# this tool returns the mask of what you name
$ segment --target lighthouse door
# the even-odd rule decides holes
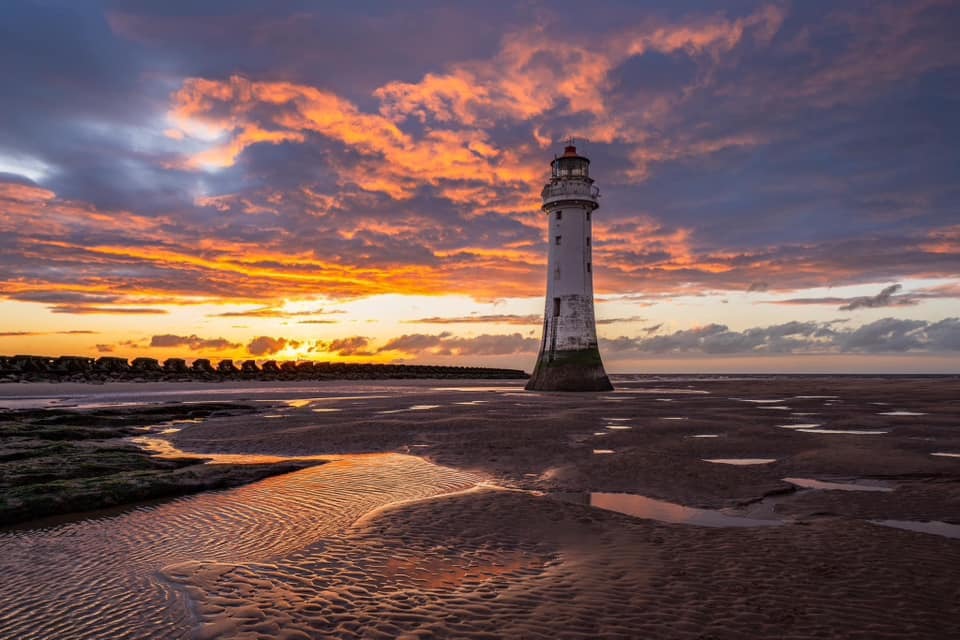
[[[560,316],[561,298],[555,297],[553,300],[553,306],[552,321],[550,324],[550,337],[549,360],[552,361],[556,350],[556,346],[558,325]]]

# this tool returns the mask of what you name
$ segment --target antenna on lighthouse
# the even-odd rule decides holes
[[[590,138],[578,137],[571,135],[561,141],[565,148],[576,148],[578,145],[582,148],[578,149],[579,155],[585,156],[586,152],[589,148]]]

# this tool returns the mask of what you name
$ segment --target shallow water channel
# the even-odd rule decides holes
[[[432,464],[415,457],[396,454],[340,456],[334,462],[225,491],[210,492],[107,517],[81,520],[42,529],[0,531],[0,636],[12,638],[115,638],[180,637],[194,624],[182,592],[163,579],[160,573],[165,566],[191,560],[223,561],[233,563],[266,562],[311,545],[346,528],[363,515],[386,504],[464,490],[480,482],[477,476]]]

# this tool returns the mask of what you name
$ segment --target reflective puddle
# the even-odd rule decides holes
[[[904,411],[900,410],[894,411],[882,412],[877,415],[894,416],[920,416],[927,415],[927,413],[921,412]]]
[[[707,395],[711,392],[705,390],[687,389],[652,388],[638,388],[636,389],[615,389],[613,393],[630,394],[654,394],[697,395]]]
[[[758,404],[778,404],[783,402],[787,399],[758,399],[736,398],[728,398],[729,400]]]
[[[593,449],[592,452],[594,454],[613,454],[615,450],[609,449]]]
[[[810,429],[805,428],[796,430],[800,432],[820,434],[834,434],[857,435],[881,435],[889,432],[885,430],[852,430],[840,429]]]
[[[940,521],[925,521],[885,520],[870,520],[870,523],[912,531],[936,535],[951,538],[960,538],[960,525],[948,523]]]
[[[953,457],[960,458],[960,453],[944,452],[935,452],[930,455],[944,457]]]
[[[722,458],[720,459],[703,459],[703,461],[712,463],[733,465],[744,466],[753,465],[768,464],[776,461],[776,459],[760,458]]]
[[[803,488],[823,490],[858,491],[879,492],[892,492],[894,489],[887,484],[881,481],[863,480],[858,480],[846,483],[822,481],[814,479],[804,478],[783,478],[784,481]]]
[[[777,425],[778,428],[793,429],[803,429],[807,430],[814,429],[822,425],[819,423],[799,423],[795,424],[789,424]]]
[[[691,435],[686,437],[695,438],[716,438],[720,436],[717,434],[694,434],[696,435]]]
[[[378,411],[377,414],[393,414],[405,412],[410,411],[419,411],[435,409],[440,407],[442,405],[430,404],[424,404],[420,405],[413,405],[407,408],[390,410]]]
[[[430,391],[442,391],[465,392],[514,392],[522,390],[523,386],[466,386],[462,387],[432,387]]]
[[[601,509],[618,512],[635,517],[673,523],[712,527],[742,527],[775,526],[782,524],[780,520],[761,519],[733,516],[720,511],[688,507],[674,503],[650,498],[641,495],[622,493],[593,492],[588,495],[589,505]]]

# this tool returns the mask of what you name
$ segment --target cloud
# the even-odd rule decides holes
[[[646,319],[640,316],[628,316],[630,317],[610,318],[596,318],[596,325],[609,325],[632,322],[644,321]]]
[[[780,300],[768,300],[763,302],[768,304],[791,305],[842,305],[838,309],[847,311],[862,308],[871,308],[905,306],[913,306],[923,300],[945,298],[960,298],[960,283],[948,283],[929,287],[924,287],[899,295],[894,295],[902,289],[902,285],[896,284],[885,287],[877,296],[855,297],[846,298],[840,297],[796,298]]]
[[[937,322],[891,318],[884,318],[855,328],[833,328],[838,322],[789,322],[781,324],[735,331],[722,324],[711,324],[690,329],[676,331],[670,334],[631,338],[600,339],[602,349],[619,354],[669,354],[692,353],[712,355],[751,354],[759,355],[786,354],[872,353],[939,352],[960,350],[960,318],[947,318]]]
[[[654,12],[633,2],[582,17],[573,4],[449,7],[418,14],[409,8],[280,6],[213,17],[145,4],[104,12],[88,7],[56,15],[29,6],[5,16],[18,37],[0,41],[0,67],[18,90],[0,103],[0,118],[7,122],[0,167],[0,296],[49,303],[60,313],[120,313],[162,305],[227,302],[262,305],[262,318],[287,299],[352,299],[385,293],[465,294],[480,298],[542,296],[545,252],[538,195],[558,140],[571,133],[585,137],[604,199],[593,230],[597,293],[673,297],[773,283],[778,291],[923,278],[957,278],[960,230],[956,223],[958,131],[943,94],[960,65],[952,3],[922,0],[882,4],[867,13],[855,2],[838,1],[829,5],[750,2],[718,8],[671,2]],[[61,89],[58,101],[43,93],[53,83]],[[156,59],[176,61],[158,73]]]
[[[343,314],[347,312],[336,309],[328,310],[321,308],[310,310],[290,311],[279,308],[267,306],[246,310],[209,314],[210,317],[250,317],[273,318],[287,318],[305,316],[337,314]]]
[[[34,331],[18,331],[0,332],[0,337],[22,337],[31,336],[54,335],[91,335],[101,333],[97,331],[87,330],[66,330],[64,331],[38,332]]]
[[[760,281],[751,283],[747,289],[748,292],[763,292],[769,290],[769,283]]]
[[[142,307],[101,307],[85,305],[57,305],[50,307],[50,312],[60,314],[91,315],[160,315],[168,313],[167,309]]]
[[[840,307],[838,309],[842,311],[850,311],[862,308],[873,308],[895,306],[917,305],[917,301],[907,296],[895,296],[895,294],[903,288],[900,284],[894,284],[884,288],[881,292],[874,296],[870,297],[859,297]]]
[[[472,337],[457,337],[447,332],[434,335],[424,334],[407,334],[390,340],[378,349],[377,352],[398,351],[414,355],[467,356],[480,356],[505,355],[537,352],[540,340],[523,336],[519,333],[507,334],[484,334]]]
[[[272,355],[283,350],[291,342],[284,338],[274,338],[266,336],[260,336],[251,340],[247,346],[247,351],[254,356]]]
[[[375,354],[370,349],[370,342],[368,338],[360,336],[353,336],[351,337],[336,339],[327,342],[321,341],[317,341],[311,350],[334,353],[340,356],[370,356]]]
[[[450,317],[430,317],[404,321],[408,323],[451,324],[482,323],[532,325],[540,324],[543,320],[542,316],[534,314],[527,315],[507,314],[480,315]]]
[[[186,347],[193,351],[204,350],[226,350],[239,348],[241,345],[237,343],[233,343],[223,338],[207,339],[198,337],[196,335],[184,336],[169,334],[162,335],[155,335],[151,337],[150,347],[157,348],[163,348]]]
[[[848,332],[839,337],[841,350],[849,352],[903,352],[923,349],[931,344],[936,345],[952,332],[948,324],[946,332],[934,333],[933,340],[924,332],[931,324],[921,320],[906,320],[891,318],[884,318]],[[954,331],[959,327],[954,326]]]

